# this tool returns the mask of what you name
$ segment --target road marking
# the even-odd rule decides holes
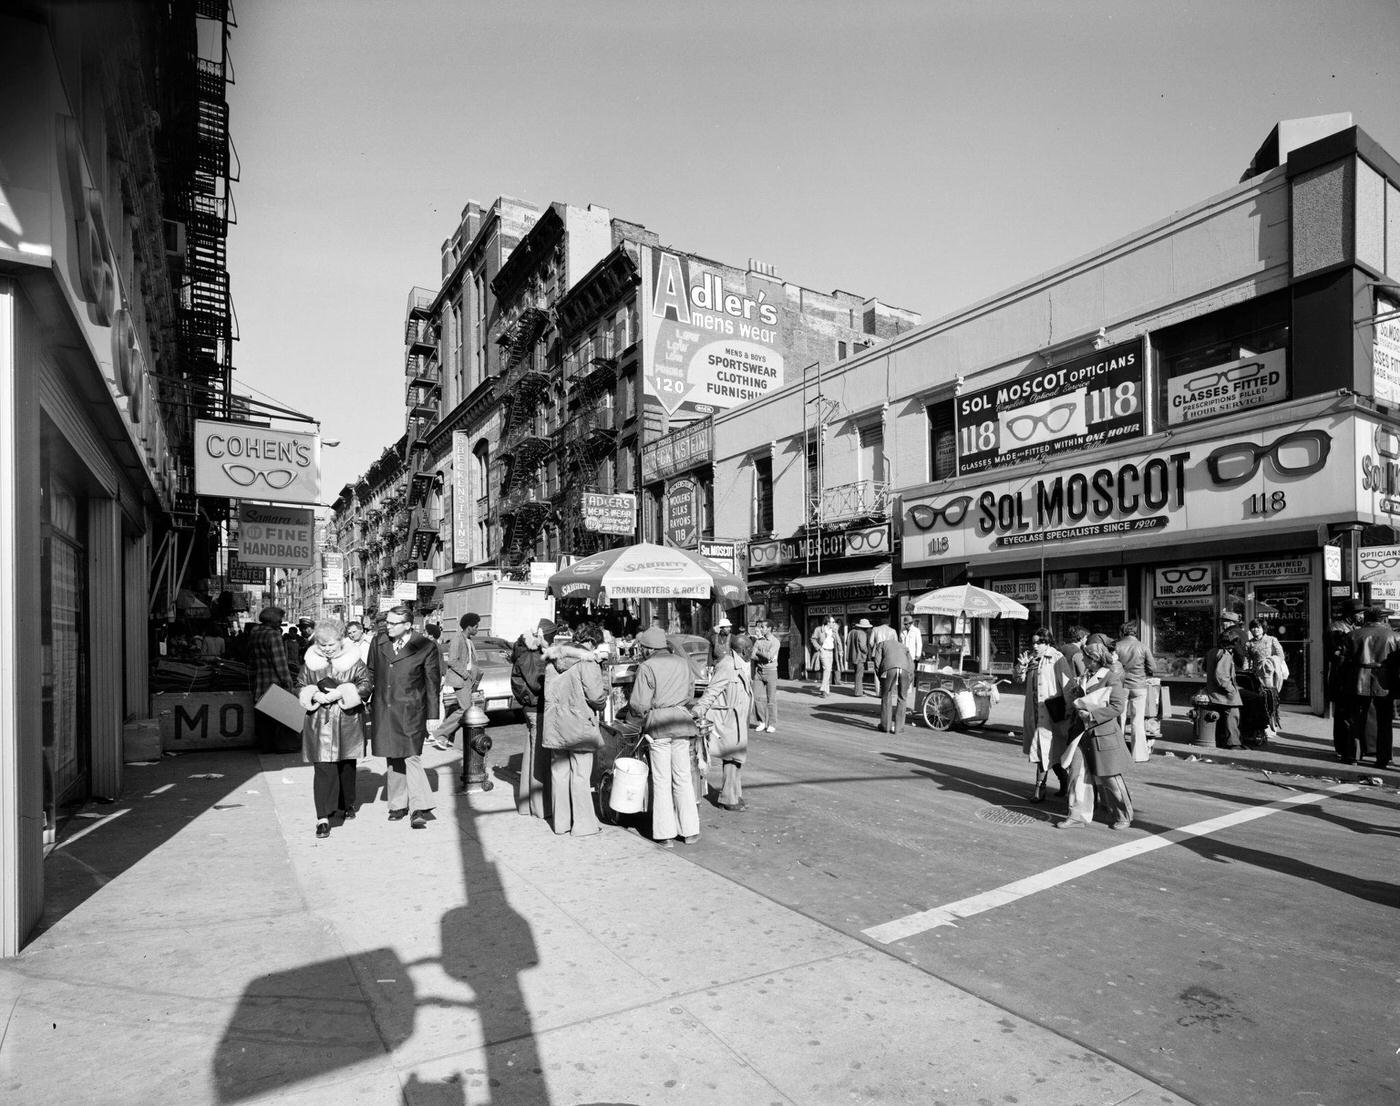
[[[942,926],[956,925],[956,920],[984,912],[1143,854],[1172,845],[1187,838],[1203,836],[1297,806],[1319,802],[1326,798],[1359,790],[1357,784],[1338,784],[1324,790],[1292,795],[1268,804],[1236,810],[1224,815],[1106,849],[992,890],[936,908],[916,913],[864,930],[863,935],[877,942],[887,944]]]

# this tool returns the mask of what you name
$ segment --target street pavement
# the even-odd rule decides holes
[[[756,738],[745,776],[751,811],[734,815],[703,804],[701,841],[663,852],[628,826],[573,840],[515,813],[505,767],[520,748],[521,727],[495,726],[498,786],[486,795],[454,796],[455,761],[444,757],[435,820],[425,831],[386,821],[381,760],[361,764],[361,816],[315,840],[309,766],[242,751],[189,754],[129,768],[124,796],[72,818],[47,863],[49,906],[40,934],[0,971],[0,1101],[8,1103],[948,1103],[1396,1102],[1395,838],[1400,832],[1394,772],[1375,785],[1319,755],[1328,723],[1290,715],[1289,744],[1244,765],[1177,745],[1178,721],[1132,782],[1142,821],[1131,830],[1054,831],[1044,808],[1026,803],[1030,774],[1012,736],[1020,697],[1006,696],[983,732],[876,734],[874,700],[821,699],[788,684],[779,733]],[[1108,861],[1108,849],[1136,841],[1145,852]]]

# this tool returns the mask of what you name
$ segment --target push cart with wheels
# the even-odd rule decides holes
[[[991,675],[976,673],[962,673],[921,665],[916,669],[916,709],[930,728],[943,731],[958,727],[981,727],[988,721],[992,704],[999,699],[998,684],[1004,682]]]

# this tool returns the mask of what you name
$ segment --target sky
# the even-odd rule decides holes
[[[488,206],[497,196],[607,207],[614,216],[648,226],[665,244],[731,264],[768,261],[782,279],[821,291],[844,290],[938,318],[1090,252],[1233,186],[1276,121],[1346,110],[1373,139],[1400,158],[1400,0],[1038,0],[792,0],[529,0],[237,0],[231,42],[230,130],[240,166],[227,254],[239,334],[234,388],[312,415],[340,446],[323,452],[323,491],[328,502],[403,432],[403,320],[411,286],[439,287],[440,251],[469,199]]]

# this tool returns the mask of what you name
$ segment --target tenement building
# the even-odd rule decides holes
[[[153,639],[174,616],[187,578],[208,578],[223,510],[212,500],[197,506],[192,476],[194,419],[229,416],[232,322],[224,254],[230,165],[226,81],[227,4],[177,1],[158,5],[136,3],[7,5],[0,21],[0,380],[0,957],[16,953],[44,910],[44,849],[56,841],[59,824],[90,798],[117,798],[124,788],[123,728],[150,713]]]
[[[1256,154],[1238,184],[1100,250],[907,333],[828,372],[816,388],[790,384],[715,420],[716,517],[721,530],[750,535],[751,594],[800,644],[817,618],[902,614],[912,595],[965,580],[1014,597],[1031,609],[1030,622],[923,619],[928,651],[941,662],[1007,674],[1035,624],[1116,633],[1124,620],[1138,620],[1163,676],[1190,694],[1203,683],[1203,663],[1224,611],[1263,621],[1283,643],[1290,670],[1282,701],[1320,711],[1326,629],[1344,597],[1395,595],[1400,576],[1395,524],[1400,500],[1400,165],[1345,115],[1281,122]],[[877,525],[850,501],[873,480],[900,498],[891,526]]]

